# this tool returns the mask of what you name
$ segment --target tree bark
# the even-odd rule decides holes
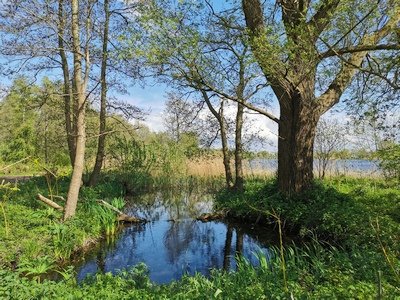
[[[92,172],[89,179],[88,185],[93,186],[97,184],[101,169],[103,165],[104,153],[105,153],[106,125],[106,115],[107,93],[107,83],[106,74],[108,51],[109,20],[110,19],[109,4],[109,0],[104,0],[104,7],[105,21],[103,35],[103,43],[101,69],[101,81],[100,116],[99,114],[100,123],[98,143],[98,147],[97,151],[95,164]]]
[[[82,79],[82,53],[80,48],[79,13],[79,5],[78,0],[71,0],[72,10],[72,23],[71,21],[72,31],[73,57],[74,63],[74,82],[76,93],[76,106],[78,107],[76,119],[76,128],[77,132],[75,157],[73,171],[67,197],[64,216],[64,221],[74,215],[76,210],[83,173],[84,167],[85,144],[86,140],[85,119],[85,110],[86,106],[85,102],[85,84]]]
[[[223,101],[221,104],[220,116],[222,116],[219,118],[220,126],[221,139],[222,145],[223,161],[225,172],[226,184],[228,188],[231,188],[233,184],[233,179],[231,167],[230,162],[230,157],[228,141],[227,132],[227,125],[224,117],[223,110]]]
[[[37,197],[37,199],[50,206],[51,207],[60,211],[63,211],[64,209],[64,208],[56,203],[40,194],[38,194]]]
[[[313,155],[314,141],[317,125],[320,115],[316,109],[311,105],[307,105],[300,95],[297,94],[281,102],[280,111],[281,109],[281,117],[279,127],[278,152],[278,186],[280,191],[288,195],[295,193],[299,193],[309,188],[313,180]]]
[[[67,136],[67,141],[69,153],[70,158],[71,166],[74,166],[75,154],[75,136],[73,132],[71,121],[71,112],[72,92],[70,80],[69,68],[64,46],[64,39],[65,19],[63,4],[64,6],[64,0],[59,0],[58,15],[58,39],[59,53],[61,60],[62,69],[63,75],[63,90],[65,121],[65,125]]]
[[[242,161],[243,159],[243,145],[242,138],[243,120],[244,106],[240,103],[238,103],[237,108],[236,120],[235,137],[235,180],[234,189],[238,191],[243,191],[244,186],[243,165]]]

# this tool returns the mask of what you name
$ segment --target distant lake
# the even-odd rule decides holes
[[[360,175],[365,174],[380,174],[379,166],[377,161],[358,159],[336,159],[332,160],[328,163],[327,172],[329,173],[338,175],[342,174],[355,173]],[[273,172],[277,171],[278,163],[277,159],[254,159],[248,161],[247,168],[251,171],[264,171]],[[318,172],[318,160],[314,160],[314,170]]]

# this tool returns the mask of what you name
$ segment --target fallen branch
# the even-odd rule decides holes
[[[11,167],[12,166],[20,163],[31,158],[31,156],[29,156],[27,157],[22,159],[18,161],[6,166],[1,169],[0,168],[0,172],[1,172]]]
[[[48,205],[53,208],[58,209],[56,210],[63,211],[64,209],[64,208],[56,203],[40,194],[38,194],[37,197],[37,199]]]
[[[218,220],[225,218],[225,213],[221,212],[218,212],[214,213],[204,213],[195,219],[202,222],[207,222],[211,221]]]
[[[108,203],[103,200],[97,200],[97,201],[99,204],[104,206],[117,213],[118,215],[118,216],[117,220],[119,221],[133,223],[145,223],[146,221],[145,219],[129,216],[124,213],[115,207]]]
[[[50,195],[47,197],[58,199],[64,202],[66,202],[66,199],[64,197],[57,195]]]

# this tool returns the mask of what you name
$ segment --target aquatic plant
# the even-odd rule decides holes
[[[121,197],[117,197],[119,198],[113,198],[111,201],[111,205],[115,207],[120,210],[126,205],[126,201]]]

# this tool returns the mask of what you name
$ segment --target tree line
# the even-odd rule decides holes
[[[96,184],[104,159],[104,151],[107,134],[107,116],[114,110],[138,119],[143,118],[143,111],[136,107],[113,99],[111,90],[121,92],[126,89],[125,82],[151,77],[172,87],[180,96],[190,99],[192,107],[207,107],[210,117],[205,132],[221,140],[227,187],[243,190],[243,137],[245,114],[251,111],[265,116],[278,127],[278,185],[281,192],[288,195],[305,191],[312,185],[315,134],[320,117],[335,106],[343,104],[359,115],[387,115],[391,110],[394,118],[398,117],[394,109],[399,105],[399,38],[400,4],[395,0],[381,1],[327,0],[315,1],[291,0],[264,2],[257,0],[247,0],[230,2],[210,1],[162,1],[64,0],[36,1],[12,0],[1,4],[0,36],[2,45],[0,53],[5,61],[1,70],[3,75],[12,77],[23,72],[33,78],[46,74],[57,77],[62,87],[63,110],[63,124],[69,157],[73,169],[65,211],[65,220],[75,213],[85,162],[88,110],[96,102],[99,120],[96,157],[88,184]],[[232,159],[227,139],[227,126],[234,128],[234,154]],[[234,104],[236,116],[228,125],[226,107]],[[279,116],[271,113],[271,105],[279,106]],[[177,129],[177,141],[181,135]],[[234,170],[230,169],[233,158]]]

